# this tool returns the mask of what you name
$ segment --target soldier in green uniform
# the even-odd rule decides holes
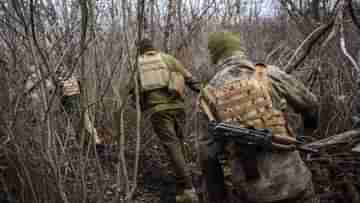
[[[208,105],[218,121],[234,123],[240,127],[261,128],[270,129],[272,133],[280,136],[296,138],[295,134],[288,122],[286,112],[291,109],[297,113],[302,115],[304,127],[308,129],[317,129],[318,117],[318,102],[316,97],[299,81],[274,66],[263,64],[256,65],[248,60],[240,38],[231,32],[217,32],[209,35],[208,46],[212,62],[216,70],[220,70],[211,80],[204,89],[211,93],[211,97],[203,96],[203,100],[212,105]],[[214,142],[208,134],[208,118],[203,111],[199,113],[200,131],[200,154],[203,173],[210,202],[227,202],[226,198],[229,188],[225,189],[227,185],[224,180],[229,179],[235,193],[243,202],[254,203],[263,203],[267,202],[278,203],[284,202],[305,203],[315,202],[311,173],[300,157],[299,152],[295,150],[289,151],[268,151],[247,153],[246,147],[241,149],[238,145],[229,143],[224,150],[228,159],[229,165],[222,166],[216,157],[210,156]],[[226,174],[222,167],[226,168],[230,169],[230,174]]]
[[[158,136],[166,152],[169,156],[176,175],[177,186],[176,193],[176,202],[197,202],[197,197],[193,187],[190,171],[187,167],[182,149],[183,141],[183,129],[185,120],[184,101],[184,90],[185,84],[194,91],[199,92],[199,84],[188,70],[187,71],[178,60],[172,56],[161,52],[155,49],[152,43],[149,39],[143,39],[139,44],[140,55],[139,58],[139,76],[141,96],[141,106],[143,111],[147,111],[151,113],[151,121],[155,132]]]

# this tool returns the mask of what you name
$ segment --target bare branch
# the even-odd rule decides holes
[[[350,15],[354,24],[355,24],[358,29],[359,35],[360,33],[360,23],[355,15],[354,10],[352,4],[352,0],[348,0],[345,2],[347,2]]]
[[[346,47],[345,37],[344,32],[344,16],[345,4],[344,2],[341,11],[340,9],[339,15],[339,19],[341,24],[340,25],[340,42],[341,48],[344,54],[351,63],[355,69],[356,71],[356,78],[359,82],[360,78],[360,68],[356,61],[351,55],[348,51]]]
[[[344,143],[355,138],[360,136],[360,131],[358,130],[350,130],[352,131],[348,131],[335,135],[319,140],[309,143],[303,146],[308,147],[314,149],[319,149],[331,146],[332,145]]]
[[[290,59],[288,63],[285,67],[284,70],[288,73],[290,73],[296,69],[306,57],[310,52],[312,48],[321,37],[334,25],[334,21],[331,21],[330,23],[320,26],[313,31],[313,32],[309,34],[297,49]],[[298,54],[305,49],[302,55]]]

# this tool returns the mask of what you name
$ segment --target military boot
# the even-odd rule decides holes
[[[198,203],[199,201],[198,197],[194,188],[189,188],[191,189],[184,189],[181,193],[176,195],[176,203]]]

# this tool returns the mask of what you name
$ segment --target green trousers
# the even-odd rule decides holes
[[[187,189],[192,187],[192,184],[190,172],[186,165],[183,149],[183,129],[185,121],[185,113],[183,109],[177,109],[175,110],[166,110],[154,113],[151,117],[151,121],[155,132],[159,138],[165,150],[169,157],[174,170],[176,175],[177,185],[177,192],[181,192],[182,189]]]

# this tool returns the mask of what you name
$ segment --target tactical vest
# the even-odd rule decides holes
[[[70,77],[69,79],[62,81],[62,91],[64,96],[69,96],[76,95],[80,94],[80,89],[79,84],[76,78],[74,77]]]
[[[214,101],[212,102],[215,109],[217,118],[225,122],[236,123],[243,127],[251,127],[261,129],[270,129],[275,134],[281,136],[291,136],[291,134],[287,127],[287,124],[284,116],[282,112],[274,108],[272,102],[269,92],[269,83],[268,85],[265,66],[261,67],[256,67],[256,71],[252,74],[248,75],[247,74],[238,79],[228,82],[226,82],[221,86],[216,89],[209,87],[208,91],[211,92]]]
[[[168,87],[169,83],[170,76],[170,72],[166,65],[163,61],[160,53],[154,51],[150,51],[139,57],[139,75],[140,79],[141,89],[144,92],[157,89],[166,88]]]
[[[168,67],[163,60],[160,53],[153,51],[149,51],[139,58],[139,68],[141,88],[143,92],[164,88],[166,88],[170,91],[177,92],[180,96],[184,96],[185,83],[184,76],[179,72]]]

